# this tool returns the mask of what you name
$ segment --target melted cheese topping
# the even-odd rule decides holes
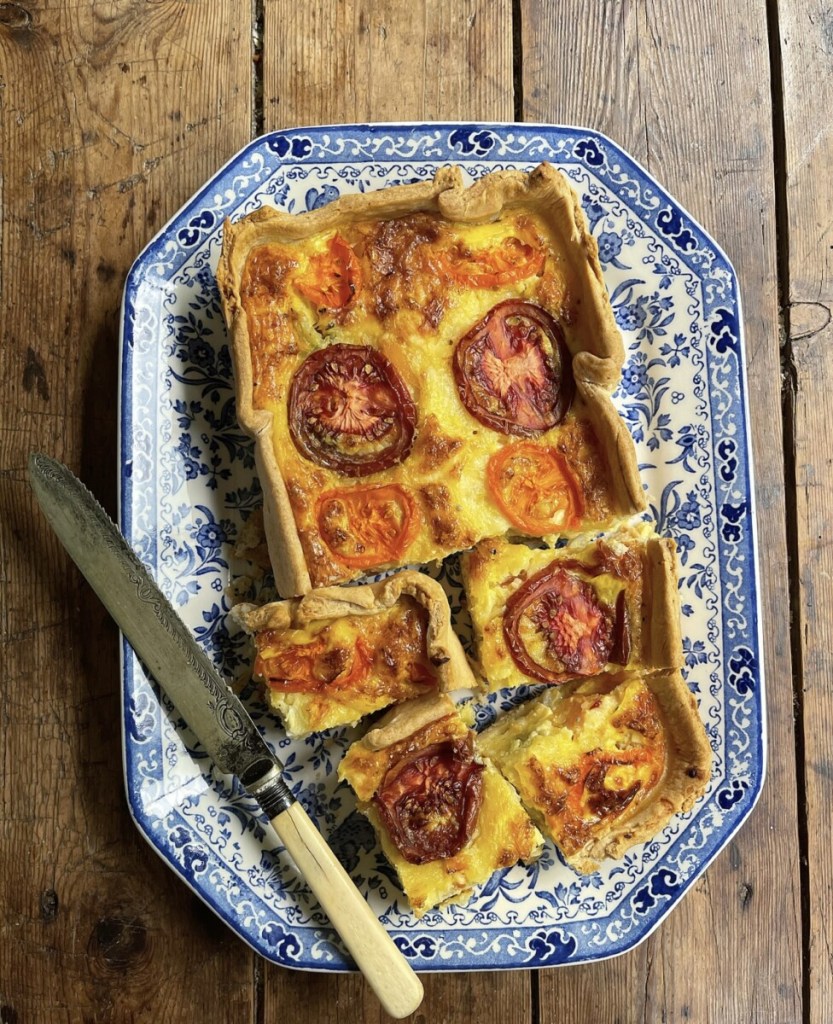
[[[470,731],[456,709],[454,713],[434,721],[383,750],[372,750],[360,740],[351,746],[339,766],[339,777],[350,784],[359,798],[359,808],[367,815],[379,837],[383,851],[396,870],[415,916],[421,917],[430,909],[441,904],[466,902],[475,887],[485,883],[495,870],[511,866],[521,860],[528,862],[540,856],[543,838],[523,808],[512,786],[488,762],[484,769],[481,807],[472,837],[456,855],[419,864],[409,863],[394,845],[372,801],[389,768],[403,757],[444,740],[464,737]]]
[[[485,427],[462,405],[451,361],[457,342],[498,303],[507,299],[526,299],[541,305],[557,320],[571,322],[577,317],[577,284],[566,257],[547,240],[544,222],[526,212],[485,225],[452,225],[425,213],[385,222],[361,222],[338,232],[352,246],[362,271],[354,300],[342,311],[317,310],[299,289],[310,270],[312,256],[326,251],[333,233],[292,244],[263,246],[251,252],[243,280],[243,305],[248,317],[254,384],[254,407],[274,412],[274,448],[289,497],[313,586],[342,582],[373,568],[434,560],[515,528],[489,494],[486,469],[489,458],[504,446],[521,440]],[[300,453],[291,437],[287,412],[288,394],[293,375],[312,352],[335,343],[373,346],[389,359],[407,386],[418,411],[415,442],[409,455],[399,464],[356,480],[311,462]],[[322,536],[318,499],[324,492],[394,483],[411,495],[416,520],[405,550],[377,566],[347,564]],[[583,491],[585,514],[575,531],[603,525],[617,512],[604,455],[578,398],[562,423],[533,439],[533,443],[558,450],[567,458]],[[452,284],[438,269],[439,252],[456,243],[475,252],[498,248],[507,239],[520,238],[544,258],[524,281],[491,287]]]
[[[426,650],[427,613],[412,598],[403,596],[392,608],[374,615],[348,616],[315,622],[303,629],[265,629],[254,635],[258,654],[254,672],[263,679],[268,703],[285,721],[289,735],[297,736],[345,724],[354,724],[364,716],[398,702],[424,694],[437,686],[436,672],[428,661]],[[269,679],[270,668],[284,676],[311,679],[312,691],[295,692]]]
[[[634,678],[617,685],[596,678],[565,694],[562,690],[548,690],[542,696],[508,714],[478,736],[478,749],[493,762],[517,789],[525,807],[568,858],[591,842],[604,837],[624,816],[633,814],[650,796],[663,777],[666,761],[666,737],[658,703],[643,681]]]
[[[560,549],[531,549],[521,544],[510,544],[501,540],[484,542],[462,559],[463,579],[474,630],[479,662],[487,684],[487,692],[538,682],[525,673],[513,660],[504,635],[504,622],[507,601],[529,578],[553,564],[564,564],[568,571],[591,584],[600,602],[614,609],[620,592],[625,591],[629,622],[631,655],[630,666],[639,665],[642,646],[643,560],[644,539],[652,533],[650,525],[633,529],[626,540],[607,538],[607,572],[590,572],[591,567],[598,567],[601,548],[598,540],[579,546],[572,544]],[[543,660],[543,638],[526,635],[527,648],[534,660]],[[608,665],[605,671],[621,671],[622,665]],[[533,632],[528,623],[523,622],[527,633]],[[589,571],[583,571],[577,562],[586,565]]]

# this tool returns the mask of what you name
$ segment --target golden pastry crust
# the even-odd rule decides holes
[[[620,857],[633,845],[653,839],[676,814],[690,810],[707,787],[711,768],[711,750],[695,701],[678,670],[639,678],[598,677],[562,688],[552,689],[505,715],[478,737],[478,747],[513,784],[536,823],[560,848],[568,864],[581,873],[592,873],[603,859]]]
[[[558,683],[601,672],[660,670],[683,667],[676,555],[674,540],[657,537],[649,524],[640,524],[582,544],[576,542],[557,550],[533,549],[499,539],[482,542],[461,558],[462,576],[473,625],[480,669],[488,692],[523,684]],[[528,593],[538,579],[580,581],[561,621],[554,610],[545,612],[553,618],[541,623],[542,602],[547,600],[545,587],[521,615],[512,615],[525,587]],[[554,629],[566,630],[571,638],[563,651],[552,650]],[[574,618],[585,607],[589,608],[589,618],[577,623]],[[567,601],[555,581],[552,588],[559,601]],[[578,643],[589,644],[585,654],[578,656]]]
[[[239,421],[255,441],[256,469],[263,485],[265,532],[278,588],[286,596],[358,577],[362,572],[436,558],[470,546],[483,536],[519,529],[488,496],[485,480],[488,456],[516,440],[499,434],[486,445],[483,428],[462,407],[450,426],[443,411],[459,401],[449,367],[442,382],[416,353],[427,346],[445,346],[443,358],[450,361],[451,343],[502,301],[518,299],[545,308],[558,320],[572,363],[576,395],[565,423],[528,442],[576,458],[587,505],[583,522],[554,533],[601,527],[645,507],[632,441],[608,396],[618,382],[625,353],[603,284],[597,246],[573,189],[559,171],[544,163],[530,174],[512,171],[496,172],[466,188],[459,167],[442,168],[430,183],[392,187],[361,195],[346,195],[320,209],[295,216],[264,208],[233,224],[226,222],[217,278],[232,344]],[[358,339],[383,353],[418,399],[414,445],[404,462],[356,480],[304,461],[293,446],[286,421],[288,383],[307,354],[332,344],[354,344]],[[479,286],[449,297],[428,272],[409,276],[406,289],[396,282],[400,267],[407,277],[413,238],[434,225],[461,235],[504,220],[537,238],[547,253],[546,271],[525,281],[494,288]],[[367,278],[367,289],[351,310],[322,325],[319,313],[297,310],[286,296],[297,262],[316,258],[325,242],[345,234],[362,253],[379,252],[395,266],[389,277]],[[382,517],[399,516],[410,550],[379,552],[379,563],[367,564],[332,547],[331,538],[344,532],[345,488],[363,501],[386,499]],[[274,314],[265,317],[281,341],[265,351],[247,308],[243,283],[252,254],[271,246],[280,250],[285,261],[267,284],[276,296]],[[386,250],[385,224],[399,225],[411,242]],[[472,493],[470,474],[477,474],[481,493]],[[368,328],[384,325],[384,337]],[[408,298],[409,289],[420,296],[419,302]]]
[[[316,663],[334,675],[335,685],[320,687],[311,692],[288,692],[263,680],[267,704],[280,715],[290,736],[297,737],[341,725],[354,725],[366,715],[429,690],[472,689],[477,684],[460,642],[451,626],[449,605],[443,589],[434,579],[413,570],[406,570],[371,585],[313,590],[302,598],[270,603],[259,607],[240,605],[233,610],[234,620],[254,637],[260,656],[255,665],[268,666],[268,658],[287,653],[298,650],[301,656],[318,641],[321,649],[315,648]],[[365,670],[355,682],[342,682],[353,671],[351,658],[362,654]]]
[[[389,712],[365,738],[353,744],[338,767],[339,778],[348,782],[357,794],[360,810],[371,820],[386,856],[396,869],[406,895],[416,917],[421,917],[433,907],[450,903],[462,904],[498,869],[508,867],[520,860],[528,862],[539,857],[544,839],[522,807],[514,790],[489,762],[477,757],[481,791],[478,811],[469,837],[461,849],[449,855],[416,863],[406,858],[393,839],[380,808],[378,797],[390,776],[425,751],[435,751],[443,744],[472,742],[473,735],[453,703],[444,695],[433,695],[403,704]]]

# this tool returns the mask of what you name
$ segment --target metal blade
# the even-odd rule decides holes
[[[279,776],[282,765],[266,744],[238,697],[230,690],[114,524],[87,488],[61,463],[43,454],[32,454],[29,460],[29,474],[33,491],[56,534],[140,658],[166,692],[221,772],[235,775],[271,817],[294,799]]]

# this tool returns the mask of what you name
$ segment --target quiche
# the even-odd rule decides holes
[[[486,882],[496,870],[539,857],[544,839],[523,809],[513,788],[476,749],[474,734],[453,702],[445,695],[435,693],[401,704],[387,713],[373,729],[350,747],[338,768],[339,778],[348,782],[357,795],[359,808],[371,820],[384,852],[397,871],[404,892],[416,917],[441,904],[466,902],[478,886]]]
[[[481,670],[488,691],[534,683],[560,684],[576,678],[611,672],[681,668],[682,656],[675,541],[657,536],[649,524],[642,524],[556,549],[535,549],[499,539],[484,541],[460,560]]]
[[[710,747],[693,697],[677,670],[652,675],[617,678],[605,674],[559,688],[548,688],[539,696],[502,717],[478,736],[477,751],[492,761],[520,794],[522,802],[544,833],[552,839],[568,864],[580,873],[593,873],[602,859],[620,857],[630,846],[654,838],[675,814],[690,809],[708,785],[711,759]]]
[[[394,186],[364,194],[348,194],[317,210],[292,216],[266,207],[225,226],[217,278],[232,345],[239,421],[255,441],[256,465],[263,488],[266,537],[279,591],[284,597],[351,580],[369,572],[432,561],[496,535],[551,537],[601,529],[645,507],[633,443],[609,396],[619,379],[625,352],[602,280],[596,244],[571,184],[556,169],[544,163],[529,174],[509,170],[489,174],[467,188],[459,167],[442,168],[431,182]]]
[[[240,605],[233,610],[237,623],[252,635],[256,652],[252,676],[262,684],[268,706],[282,718],[288,735],[295,738],[342,725],[355,725],[363,717],[397,702],[443,690],[471,688],[477,685],[458,638],[451,628],[449,607],[443,588],[433,579],[416,571],[406,570],[372,585],[337,588],[320,588],[300,598],[270,603],[259,607]]]

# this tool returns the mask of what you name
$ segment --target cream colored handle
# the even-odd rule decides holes
[[[397,1019],[406,1017],[416,1011],[423,999],[423,988],[419,979],[354,884],[300,804],[296,802],[270,821],[281,840],[388,1014]]]

